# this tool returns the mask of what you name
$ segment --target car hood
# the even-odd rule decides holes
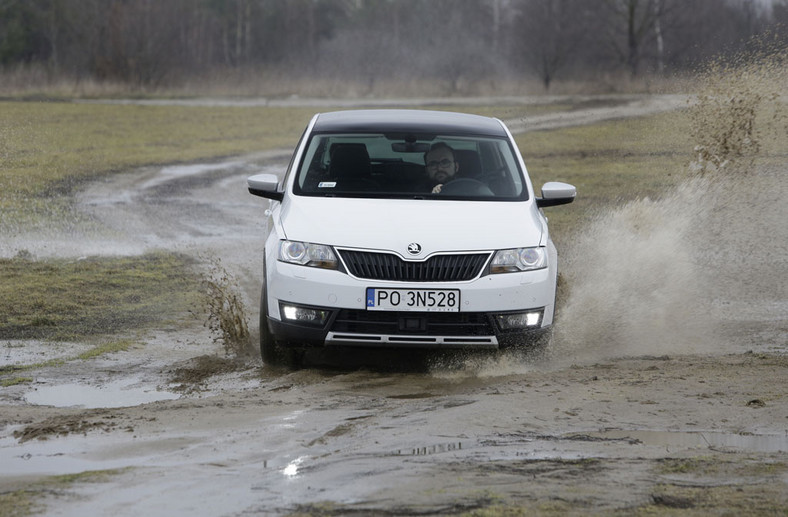
[[[490,250],[541,245],[543,237],[542,222],[532,202],[449,201],[445,200],[328,198],[318,197],[293,197],[281,208],[279,224],[283,234],[288,239],[343,247],[382,250],[389,250],[409,258],[424,258],[436,252]],[[423,249],[416,257],[407,253],[410,243],[418,243]]]

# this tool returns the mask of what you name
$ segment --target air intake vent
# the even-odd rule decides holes
[[[393,254],[381,253],[362,252],[347,250],[338,250],[350,274],[359,278],[374,280],[382,280],[416,282],[441,282],[464,281],[470,280],[478,276],[489,258],[489,253],[478,254],[438,255],[421,262],[408,262]]]
[[[429,336],[491,336],[495,333],[489,318],[483,313],[470,312],[466,313],[407,313],[384,311],[372,311],[345,309],[341,309],[336,317],[330,330],[341,333],[410,336],[416,335]],[[424,325],[419,325],[417,329],[408,329],[403,320],[421,319]]]

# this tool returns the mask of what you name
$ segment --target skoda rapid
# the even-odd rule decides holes
[[[537,198],[513,136],[501,120],[467,114],[414,110],[362,110],[315,114],[305,130],[282,180],[270,173],[248,177],[249,193],[269,199],[270,230],[265,246],[260,318],[260,346],[263,359],[268,364],[292,360],[309,347],[411,347],[447,349],[525,347],[542,347],[550,341],[555,307],[558,258],[541,208],[572,202],[576,188],[560,182],[546,182]]]

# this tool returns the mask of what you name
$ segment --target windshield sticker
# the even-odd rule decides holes
[[[320,182],[318,185],[319,188],[332,188],[336,187],[336,182],[330,181],[326,181],[328,182]]]

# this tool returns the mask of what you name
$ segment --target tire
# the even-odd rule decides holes
[[[282,346],[271,331],[268,322],[268,316],[267,293],[265,284],[263,284],[261,295],[259,324],[260,344],[260,348],[261,356],[264,366],[295,368],[299,367],[301,363],[301,352],[297,350]]]
[[[545,329],[541,329],[519,337],[512,341],[508,341],[506,346],[498,350],[524,363],[538,363],[543,362],[549,359],[552,353],[553,331],[552,326]]]
[[[261,297],[259,323],[260,347],[261,357],[263,361],[264,365],[276,365],[281,355],[280,348],[277,344],[274,336],[271,332],[268,323],[267,291],[266,293],[265,283],[262,288]]]
[[[553,336],[553,328],[551,325],[547,330],[540,332],[538,336],[532,339],[526,346],[525,350],[527,358],[535,362],[545,361],[549,359],[552,352]]]

